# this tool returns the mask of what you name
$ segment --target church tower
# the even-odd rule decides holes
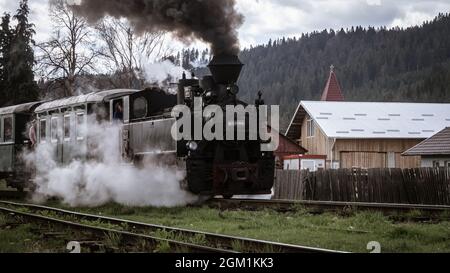
[[[334,71],[334,67],[335,66],[331,65],[329,78],[326,85],[322,95],[321,101],[344,101],[344,97],[338,81],[336,75]]]

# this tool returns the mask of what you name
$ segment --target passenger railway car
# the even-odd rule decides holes
[[[37,127],[38,143],[45,143],[55,146],[55,161],[62,164],[69,164],[73,159],[85,160],[95,156],[90,153],[87,145],[89,141],[86,137],[85,130],[89,130],[89,125],[86,117],[91,116],[100,121],[107,121],[113,119],[112,110],[112,105],[119,101],[123,107],[128,107],[128,102],[123,100],[123,97],[132,93],[137,92],[137,90],[110,90],[97,92],[43,103],[35,109],[38,123]],[[123,119],[127,119],[127,112],[124,112]]]
[[[30,148],[30,142],[27,131],[31,120],[32,120],[35,108],[41,103],[39,102],[34,102],[25,104],[8,107],[0,109],[0,179],[5,179],[8,186],[17,188],[18,190],[22,191],[25,185],[25,182],[29,180],[30,176],[30,172],[26,169],[25,164],[21,155]]]

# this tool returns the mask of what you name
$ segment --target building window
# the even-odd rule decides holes
[[[65,117],[64,115],[64,140],[66,141],[70,141],[71,137],[71,120],[70,115],[66,115]]]
[[[84,138],[85,129],[84,122],[84,113],[78,113],[76,119],[76,134],[77,140],[83,140]]]
[[[47,132],[46,134],[47,125],[47,121],[45,119],[41,119],[40,122],[40,129],[39,127],[40,133],[40,142],[42,143],[46,142]]]
[[[59,136],[58,119],[60,118],[56,117],[52,117],[54,118],[51,118],[51,142],[55,143],[58,142]]]
[[[395,168],[396,166],[396,156],[395,152],[388,152],[387,155],[387,167],[390,168]]]
[[[12,117],[6,117],[5,119],[4,117],[3,128],[4,129],[3,136],[3,141],[6,142],[12,142],[13,140],[13,121]]]
[[[315,127],[314,120],[310,119],[308,119],[307,122],[307,137],[314,137],[315,133]]]
[[[340,169],[340,162],[339,161],[336,161],[332,162],[332,169]]]

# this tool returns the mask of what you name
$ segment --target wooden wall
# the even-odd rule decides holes
[[[336,142],[325,135],[317,124],[315,124],[315,133],[314,137],[307,137],[307,121],[310,116],[306,116],[302,124],[300,144],[309,151],[308,154],[313,155],[323,155],[327,156],[327,168],[331,168],[331,159],[335,162],[339,161],[341,168],[350,168],[354,167],[371,168],[385,168],[391,166],[397,168],[415,168],[420,167],[420,157],[403,157],[401,154],[419,143],[424,139],[337,139]],[[390,162],[389,158],[395,159],[395,164]]]
[[[340,160],[340,168],[350,168],[354,167],[367,168],[385,168],[390,167],[389,160],[390,154],[391,153],[395,162],[391,167],[400,168],[416,168],[420,167],[420,157],[407,157],[400,155],[405,151],[421,142],[423,140],[397,139],[356,139],[352,140],[346,139],[337,140],[334,148],[334,152],[333,156],[334,160]]]
[[[414,140],[406,139],[350,139],[341,139],[336,142],[335,148],[338,153],[344,151],[353,151],[376,152],[390,152],[401,153],[423,141],[423,139],[412,139]]]
[[[340,160],[340,168],[351,168],[356,167],[363,168],[386,167],[387,163],[386,153],[370,152],[341,152],[340,158],[336,157],[336,160]]]
[[[329,141],[326,135],[325,135],[317,124],[315,124],[315,133],[314,137],[307,137],[307,121],[309,118],[308,114],[304,120],[302,124],[300,144],[303,147],[308,150],[308,154],[315,155],[325,155],[329,156],[328,152],[329,150]]]
[[[396,158],[396,168],[416,168],[421,167],[421,157],[419,156],[402,156],[401,153],[397,153],[395,154]]]

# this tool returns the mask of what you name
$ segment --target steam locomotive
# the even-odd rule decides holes
[[[264,141],[259,137],[255,140],[177,140],[172,137],[172,126],[179,121],[171,115],[174,107],[182,105],[192,110],[190,119],[193,123],[197,116],[194,98],[202,98],[201,110],[210,105],[216,105],[224,109],[228,105],[247,105],[237,99],[238,87],[236,83],[243,66],[237,56],[221,55],[214,57],[208,66],[212,74],[200,80],[193,77],[189,79],[185,76],[179,81],[177,94],[170,94],[159,88],[149,88],[141,91],[135,90],[109,90],[47,102],[37,102],[0,109],[0,179],[5,179],[9,186],[22,190],[33,177],[26,168],[20,154],[29,147],[27,124],[33,119],[37,119],[37,142],[55,145],[55,159],[61,164],[68,164],[75,159],[88,160],[90,156],[89,151],[89,139],[82,134],[81,126],[87,124],[87,117],[95,115],[98,119],[107,120],[121,119],[121,153],[124,160],[137,165],[143,165],[147,158],[159,158],[166,163],[186,170],[186,177],[181,186],[194,194],[209,196],[221,195],[228,199],[234,195],[269,194],[273,185],[275,165],[274,153],[262,151],[261,146]],[[246,117],[245,121],[226,123],[226,126],[244,126],[247,135],[250,121]],[[255,102],[257,108],[264,103],[260,97]],[[120,108],[120,116],[115,112]],[[208,121],[202,118],[203,123]]]

